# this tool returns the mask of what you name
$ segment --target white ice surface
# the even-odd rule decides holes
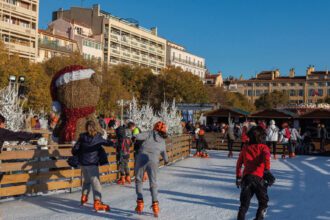
[[[179,220],[192,219],[210,220],[215,219],[235,219],[239,205],[239,191],[235,186],[235,166],[237,155],[232,159],[228,159],[225,152],[219,152],[211,151],[209,159],[190,158],[159,170],[159,199],[161,211],[159,219]],[[289,220],[330,219],[330,174],[329,170],[330,160],[326,157],[317,157],[299,156],[294,159],[272,161],[272,170],[277,179],[276,184],[269,189],[270,201],[266,219],[281,220]],[[61,220],[102,219],[154,219],[151,214],[151,199],[147,183],[145,187],[144,197],[145,203],[145,212],[141,217],[134,212],[136,198],[134,184],[130,186],[111,185],[103,187],[103,201],[111,206],[111,213],[96,213],[91,210],[92,202],[89,202],[89,207],[79,208],[80,192],[30,198],[8,202],[0,203],[0,210],[2,219],[20,219]],[[252,202],[246,219],[253,219],[257,208],[257,202],[255,197]]]

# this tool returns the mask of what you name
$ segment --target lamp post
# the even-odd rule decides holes
[[[118,100],[117,103],[121,108],[121,126],[125,123],[123,123],[124,121],[123,119],[124,115],[124,105],[130,104],[130,101],[129,100],[125,100],[121,99],[122,100]]]

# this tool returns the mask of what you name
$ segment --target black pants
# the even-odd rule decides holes
[[[267,142],[267,145],[270,149],[270,151],[272,147],[273,149],[273,154],[276,155],[276,150],[277,142],[275,141],[271,141]]]
[[[321,152],[325,152],[325,149],[326,139],[322,138],[320,140],[320,150]]]
[[[264,181],[262,178],[252,175],[246,175],[243,179],[242,181],[240,199],[240,206],[237,218],[237,220],[244,220],[245,218],[246,213],[249,209],[250,201],[252,198],[254,194],[255,194],[258,200],[258,207],[259,205],[256,215],[256,220],[263,220],[264,218],[265,213],[268,206],[268,202],[269,200],[267,190],[267,186],[265,186]]]
[[[228,151],[230,151],[230,153],[233,149],[234,140],[232,140],[228,139]]]

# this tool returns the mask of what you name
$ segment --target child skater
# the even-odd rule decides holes
[[[83,181],[81,201],[81,206],[87,203],[90,190],[93,189],[94,203],[94,208],[96,212],[110,211],[110,207],[107,205],[102,203],[101,189],[102,189],[100,182],[99,171],[99,165],[103,165],[108,164],[107,154],[106,153],[102,146],[113,146],[113,142],[103,139],[101,134],[98,133],[96,123],[93,121],[87,121],[85,127],[86,125],[86,132],[81,134],[77,142],[72,149],[72,154],[78,157],[79,164],[80,164],[84,181]]]
[[[144,142],[142,144],[136,159],[135,169],[136,179],[137,205],[135,210],[139,214],[143,213],[144,204],[142,190],[144,172],[146,171],[149,178],[150,188],[152,199],[152,206],[153,212],[155,217],[158,217],[159,211],[159,205],[157,196],[158,192],[157,185],[157,178],[159,163],[159,156],[161,155],[164,160],[165,166],[168,162],[168,158],[166,152],[166,147],[165,140],[167,137],[167,129],[166,125],[162,122],[158,122],[154,125],[154,129],[151,131],[141,133],[136,136],[136,140],[140,140]]]
[[[206,151],[206,150],[208,147],[208,145],[205,138],[205,131],[202,129],[200,129],[198,133],[198,138],[199,140],[197,146],[198,146],[197,149],[198,153],[197,153],[200,157],[204,158],[208,158],[209,157]]]
[[[256,220],[263,220],[265,215],[269,200],[268,196],[267,187],[272,185],[275,180],[274,176],[270,172],[270,159],[271,155],[268,146],[264,144],[266,136],[266,132],[261,126],[257,126],[252,128],[248,133],[249,141],[249,145],[244,147],[241,152],[237,161],[236,172],[236,183],[237,187],[241,187],[240,202],[240,206],[237,219],[240,220],[244,220],[246,213],[249,209],[250,201],[255,193],[258,200],[259,206],[256,215]],[[241,171],[242,165],[244,165],[243,176]]]

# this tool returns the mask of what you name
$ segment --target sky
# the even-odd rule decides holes
[[[184,46],[189,52],[205,58],[208,70],[212,73],[222,72],[225,77],[230,75],[238,77],[242,74],[244,78],[248,78],[263,70],[280,69],[282,75],[287,75],[290,68],[295,68],[297,75],[304,75],[309,65],[315,65],[316,70],[323,70],[330,69],[330,1],[325,0],[200,0],[74,0],[40,0],[40,9],[39,28],[46,28],[48,23],[51,22],[52,12],[61,8],[67,9],[73,6],[79,6],[90,7],[94,4],[101,4],[101,9],[123,18],[133,18],[139,21],[140,26],[148,28],[156,26],[160,36]]]

